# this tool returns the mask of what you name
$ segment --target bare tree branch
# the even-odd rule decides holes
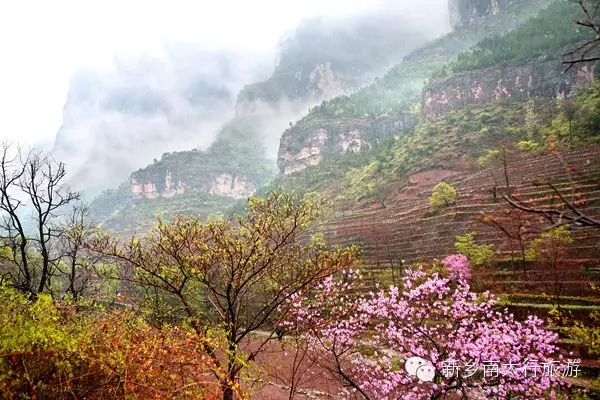
[[[7,265],[15,267],[16,271],[7,271],[14,286],[21,290],[35,294],[47,291],[51,281],[57,256],[52,254],[52,247],[61,234],[54,224],[55,220],[61,217],[65,206],[79,199],[79,194],[68,189],[64,183],[66,175],[65,164],[55,161],[51,156],[34,149],[25,150],[20,146],[15,146],[7,142],[3,142],[0,149],[0,211],[2,215],[0,222],[1,238],[5,247],[10,249],[12,256]],[[41,255],[41,265],[34,267],[31,262],[32,254],[28,253],[32,247]]]
[[[596,61],[600,60],[600,17],[598,12],[600,8],[600,0],[571,0],[575,3],[579,5],[584,15],[584,18],[575,22],[579,26],[588,29],[592,35],[592,38],[562,55],[564,59],[563,63],[567,65],[567,71],[578,64]]]

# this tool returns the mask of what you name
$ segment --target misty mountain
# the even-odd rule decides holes
[[[169,209],[176,207],[177,201],[199,191],[206,195],[224,197],[218,204],[228,203],[242,194],[247,196],[273,176],[282,132],[292,123],[307,114],[309,108],[325,100],[341,94],[350,93],[368,83],[415,48],[448,29],[446,8],[443,0],[434,0],[429,3],[443,4],[435,14],[420,6],[411,11],[406,5],[395,7],[386,6],[363,14],[341,17],[313,18],[303,22],[280,42],[273,72],[268,79],[247,85],[239,93],[235,107],[235,119],[223,126],[216,138],[217,148],[208,147],[206,154],[194,154],[184,151],[170,153],[166,161],[164,156],[174,145],[172,141],[178,140],[179,150],[185,149],[185,143],[180,139],[169,139],[164,151],[154,152],[154,162],[131,174],[129,181],[117,190],[103,193],[93,204],[93,214],[100,222],[109,217],[117,221],[123,212],[131,214],[133,207],[125,206],[124,202],[135,203],[154,201],[155,207],[145,204],[143,217],[132,220],[150,220],[159,209],[165,210],[164,199],[169,199]],[[115,101],[118,107],[126,106],[133,113],[144,115],[169,115],[171,103],[165,104],[148,92],[143,92],[137,103],[128,97]],[[225,93],[213,85],[200,85],[212,104],[219,104]],[[199,186],[190,173],[179,173],[181,164],[196,174],[212,180]],[[229,166],[228,161],[240,159],[252,160],[243,170]],[[131,148],[137,146],[124,134],[119,138],[130,142],[119,145]],[[115,214],[116,209],[105,205],[118,204],[121,214]],[[103,149],[98,151],[95,160],[102,159]],[[434,23],[430,25],[421,23],[427,18]],[[251,142],[254,150],[248,151],[247,142]],[[163,124],[161,128],[166,131],[172,128]],[[124,165],[114,165],[125,171]],[[211,140],[216,137],[203,135]],[[88,169],[88,177],[94,173]],[[218,172],[214,165],[220,165]],[[233,118],[233,106],[230,112]]]
[[[213,140],[220,126],[232,116],[237,93],[244,83],[259,78],[268,72],[269,61],[242,52],[205,50],[191,43],[167,43],[158,51],[149,54],[116,56],[108,66],[80,70],[73,76],[63,115],[63,124],[57,135],[54,150],[56,156],[67,162],[73,186],[92,194],[121,182],[127,178],[131,171],[151,162],[165,152],[195,148],[205,149]]]
[[[282,103],[297,111],[304,110],[306,103],[315,104],[327,99],[354,91],[368,83],[394,65],[413,49],[448,31],[449,27],[445,1],[434,0],[428,2],[430,7],[416,7],[414,3],[399,5],[387,0],[378,9],[345,18],[319,17],[305,20],[293,31],[282,37],[277,50],[276,67],[269,79],[247,85],[239,94],[236,110],[236,116],[265,112],[263,105],[280,112]]]

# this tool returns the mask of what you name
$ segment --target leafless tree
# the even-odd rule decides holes
[[[583,210],[576,206],[561,193],[553,183],[546,183],[547,186],[551,188],[562,204],[566,208],[562,209],[555,207],[542,207],[530,206],[527,202],[512,196],[504,195],[505,200],[512,206],[523,211],[540,215],[546,219],[552,225],[546,230],[550,230],[563,225],[570,225],[573,229],[582,228],[591,228],[600,229],[600,220],[592,217]]]
[[[572,149],[573,147],[573,122],[579,108],[576,102],[566,101],[561,105],[562,113],[569,123],[569,148]]]
[[[509,173],[509,168],[510,164],[517,160],[520,156],[517,148],[510,140],[498,140],[495,144],[493,149],[489,150],[487,155],[479,159],[479,164],[482,166],[490,166],[497,170],[501,171],[506,188],[506,192],[510,193],[511,189]],[[497,180],[492,171],[491,174],[495,184],[493,195],[497,195]]]
[[[552,191],[558,201],[553,205],[547,206],[539,206],[531,201],[527,201],[511,195],[505,195],[504,198],[511,206],[527,213],[536,214],[542,217],[548,221],[550,225],[546,230],[548,231],[563,225],[569,225],[571,229],[600,229],[600,219],[592,215],[580,205],[573,201],[569,200],[565,194],[558,189],[556,185],[551,182],[542,182],[538,181],[533,184],[540,186],[548,186]],[[574,197],[576,185],[574,175],[581,175],[578,170],[570,166],[562,157],[560,153],[556,153],[564,167],[570,184],[567,190],[570,190],[571,197]],[[596,179],[591,181],[600,188],[600,180]],[[588,211],[590,206],[597,201],[587,202]]]
[[[578,64],[600,60],[600,53],[598,48],[600,43],[600,0],[571,0],[578,4],[583,12],[583,18],[577,21],[576,24],[581,27],[587,28],[593,35],[591,39],[583,43],[564,54],[564,62],[569,69]]]
[[[18,289],[34,294],[46,291],[50,285],[54,265],[58,259],[57,253],[52,251],[56,239],[60,236],[60,231],[55,226],[54,222],[61,218],[61,214],[67,205],[79,199],[79,194],[68,189],[65,185],[66,172],[64,163],[56,161],[49,155],[34,149],[25,150],[23,147],[4,142],[0,146],[0,210],[2,217],[0,224],[1,238],[5,248],[10,249],[10,257],[4,257],[2,268],[4,276]]]
[[[75,300],[79,299],[83,294],[89,290],[95,276],[95,266],[103,259],[97,254],[86,249],[85,244],[95,232],[95,228],[88,218],[88,214],[89,208],[87,204],[79,202],[72,207],[70,212],[66,217],[56,228],[60,233],[60,239],[57,246],[57,253],[60,257],[55,264],[55,268],[66,282],[66,286],[65,294],[70,296]]]

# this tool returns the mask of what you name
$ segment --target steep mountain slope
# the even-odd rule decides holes
[[[442,68],[449,61],[461,52],[470,49],[485,37],[493,37],[512,30],[531,17],[537,15],[540,9],[547,5],[547,1],[530,0],[508,4],[496,15],[489,14],[484,22],[478,19],[471,23],[457,28],[452,32],[425,45],[407,55],[402,62],[391,69],[380,79],[376,79],[374,83],[351,95],[337,97],[311,109],[308,115],[283,133],[278,161],[279,169],[284,173],[290,173],[315,164],[325,155],[359,148],[359,144],[366,147],[373,145],[382,135],[374,135],[371,129],[357,129],[355,120],[360,118],[362,126],[378,126],[383,119],[390,119],[395,125],[394,129],[386,131],[383,135],[388,135],[412,128],[418,119],[414,117],[419,115],[423,83]],[[350,146],[341,143],[358,143]]]
[[[351,150],[373,147],[382,141],[382,136],[393,137],[410,133],[421,118],[437,117],[448,111],[472,104],[481,104],[502,99],[520,101],[536,98],[555,99],[565,98],[575,93],[577,89],[591,84],[594,76],[591,65],[583,65],[563,73],[565,68],[560,64],[560,50],[586,38],[573,25],[565,24],[564,19],[576,20],[579,10],[576,4],[558,0],[537,15],[506,35],[482,40],[470,51],[459,54],[456,59],[440,68],[434,69],[438,45],[433,44],[408,56],[408,61],[417,54],[429,67],[419,69],[406,60],[391,71],[379,82],[351,96],[338,97],[313,109],[310,114],[285,132],[282,137],[278,163],[281,171],[285,173],[297,172],[328,157],[341,155]],[[428,73],[432,74],[426,85],[415,85],[410,76],[415,73]],[[456,40],[453,33],[436,41],[445,43],[441,48],[449,48]],[[393,120],[395,127],[380,129],[381,120]],[[462,129],[467,132],[474,121],[466,121]],[[489,68],[491,60],[496,60],[500,65]],[[355,120],[361,118],[362,124],[358,129]]]
[[[170,154],[170,160],[178,159],[180,164],[187,164],[195,174],[213,181],[196,187],[198,180],[173,180],[174,173],[161,160],[132,175],[129,184],[123,184],[117,191],[110,191],[97,198],[92,205],[93,214],[106,228],[129,232],[147,227],[157,212],[177,212],[179,207],[193,213],[194,209],[188,196],[192,193],[204,199],[194,212],[211,215],[223,211],[222,205],[230,204],[238,197],[247,195],[274,176],[268,165],[275,166],[275,155],[279,147],[279,168],[287,173],[299,170],[320,160],[323,154],[335,154],[367,148],[375,142],[400,130],[409,129],[418,121],[418,111],[410,110],[419,100],[423,80],[461,50],[468,49],[480,39],[511,30],[539,10],[545,1],[529,0],[501,7],[500,14],[490,13],[484,23],[479,19],[414,51],[382,78],[353,95],[337,97],[318,106],[309,108],[310,114],[285,133],[279,145],[280,133],[311,103],[354,88],[395,60],[399,60],[411,47],[428,36],[418,34],[420,21],[414,21],[404,27],[396,21],[401,18],[396,12],[376,20],[372,14],[356,18],[351,29],[341,21],[310,20],[297,29],[294,39],[282,44],[282,57],[273,74],[267,81],[247,86],[240,93],[236,107],[236,124],[264,126],[260,129],[264,142],[251,134],[231,133],[228,125],[222,130],[230,149],[239,149],[239,141],[248,140],[263,146],[266,157],[260,161],[255,154],[249,154],[254,163],[246,168],[255,178],[228,173],[227,160],[247,155],[209,150],[207,154],[219,154],[222,171],[206,171],[204,155],[192,158],[186,152]],[[158,188],[174,186],[164,193]],[[265,173],[261,176],[253,173],[259,170]]]
[[[335,243],[361,243],[376,281],[381,281],[380,268],[401,268],[401,262],[435,257],[452,252],[456,235],[477,231],[481,240],[495,245],[501,257],[510,257],[515,250],[515,242],[489,226],[473,220],[480,212],[502,216],[511,208],[500,199],[508,192],[537,203],[548,205],[557,202],[551,188],[535,186],[535,180],[554,182],[558,188],[568,190],[567,198],[575,201],[593,215],[598,215],[597,201],[600,188],[600,152],[596,144],[599,140],[600,94],[594,89],[582,89],[593,84],[596,77],[594,64],[584,64],[565,72],[559,57],[564,49],[587,38],[572,25],[564,29],[556,28],[566,20],[577,19],[578,5],[559,0],[518,28],[502,36],[483,40],[472,50],[459,55],[424,86],[421,104],[404,114],[413,116],[412,126],[400,125],[385,132],[377,124],[387,115],[375,113],[364,117],[360,129],[345,110],[365,110],[365,98],[357,95],[339,99],[340,110],[335,122],[322,120],[323,125],[314,124],[315,115],[333,106],[338,99],[325,104],[283,135],[280,153],[280,166],[284,173],[261,193],[279,185],[302,193],[317,192],[329,199],[333,209],[331,217],[322,228]],[[458,200],[456,205],[440,209],[429,204],[427,199],[434,185],[444,179],[457,187]],[[582,263],[592,268],[597,264],[597,247],[600,237],[594,233],[577,235],[574,250]],[[506,173],[511,178],[511,188],[501,189],[505,178],[499,166],[482,170],[476,164],[494,151],[507,151],[510,156]],[[362,151],[343,146],[338,138],[346,138],[348,132],[354,132],[353,140],[359,140],[358,128],[372,136],[371,142],[361,141]],[[281,156],[291,151],[314,156],[303,169]],[[320,143],[311,142],[313,129],[324,139]],[[579,143],[587,148],[561,154]],[[396,110],[407,106],[397,103]]]
[[[241,196],[247,196],[274,176],[281,132],[294,120],[300,117],[309,106],[338,94],[350,91],[369,80],[386,66],[399,61],[408,51],[446,29],[444,24],[437,24],[435,30],[408,19],[401,12],[403,8],[393,9],[385,14],[377,11],[341,19],[335,18],[311,20],[298,27],[294,35],[282,44],[280,59],[272,75],[268,80],[247,86],[239,93],[235,109],[236,117],[219,131],[215,144],[205,152],[190,156],[190,152],[178,152],[168,155],[169,164],[186,165],[187,173],[174,172],[172,165],[168,167],[162,159],[131,175],[128,185],[122,185],[118,190],[106,191],[92,203],[92,214],[107,228],[115,227],[130,232],[137,228],[142,229],[152,223],[155,213],[166,210],[177,211],[180,206],[188,210],[190,192],[216,201],[208,203],[214,208],[200,206],[194,212],[212,214],[224,210],[228,204]],[[234,162],[239,159],[245,160],[244,169],[236,169]],[[175,187],[164,192],[160,188],[171,186]],[[136,202],[143,202],[145,207],[137,207]]]

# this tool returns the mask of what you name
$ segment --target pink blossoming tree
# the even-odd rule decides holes
[[[450,273],[451,277],[455,279],[469,279],[471,276],[471,270],[467,256],[460,254],[454,254],[446,257],[442,260],[442,264],[447,268]]]
[[[285,323],[286,329],[302,339],[321,364],[339,378],[346,389],[345,398],[421,400],[425,399],[482,398],[541,399],[553,397],[552,391],[563,369],[551,358],[556,352],[557,335],[543,329],[541,320],[533,316],[520,323],[508,311],[497,309],[497,303],[489,293],[475,294],[463,279],[456,282],[427,274],[421,269],[407,271],[403,281],[402,289],[392,286],[388,289],[366,295],[356,295],[352,283],[359,277],[358,273],[350,271],[344,280],[326,279],[315,293],[295,296],[292,303],[293,317]],[[405,372],[404,361],[412,357],[422,357],[436,373],[431,382],[426,382]]]

